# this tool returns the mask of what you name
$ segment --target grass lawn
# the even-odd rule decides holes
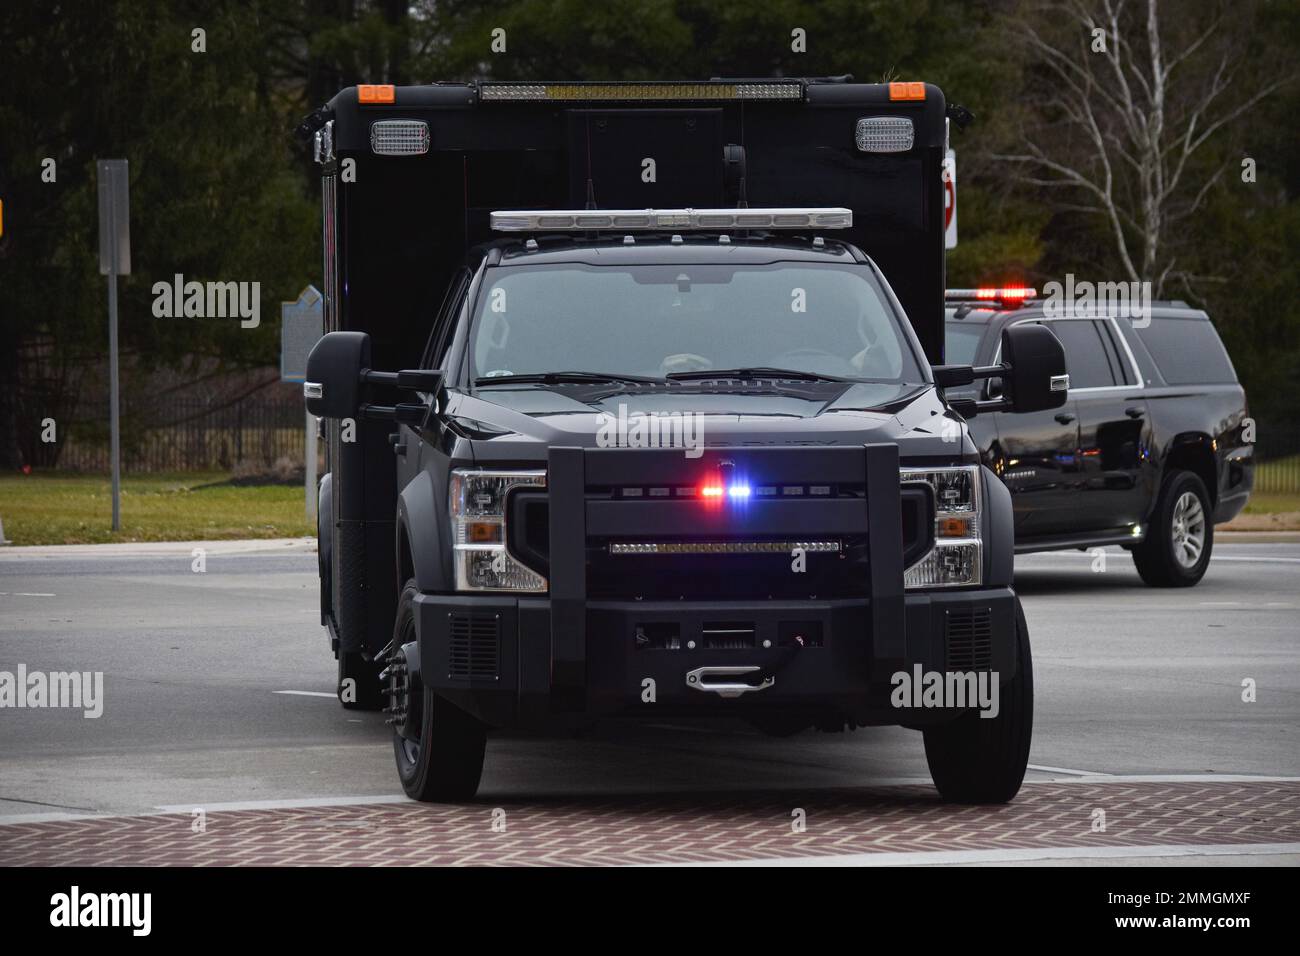
[[[6,537],[16,545],[291,537],[315,534],[305,517],[303,486],[233,486],[225,483],[229,476],[222,472],[123,476],[121,500],[121,532],[111,532],[111,484],[108,477],[50,472],[0,475],[0,517]]]

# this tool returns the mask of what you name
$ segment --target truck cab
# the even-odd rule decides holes
[[[1069,383],[1060,343],[1041,325],[1008,330],[997,365],[944,364],[942,161],[948,118],[942,93],[932,85],[805,80],[672,84],[494,84],[344,91],[313,117],[325,184],[326,333],[310,355],[304,392],[309,409],[325,421],[330,465],[320,496],[322,616],[338,659],[343,704],[387,708],[400,784],[416,800],[466,800],[476,791],[490,731],[564,731],[595,721],[739,717],[772,734],[898,723],[921,731],[936,786],[947,800],[995,803],[1013,798],[1025,773],[1032,723],[1032,666],[1026,625],[1012,584],[1013,512],[1008,489],[980,460],[964,415],[994,409],[1030,414],[1061,406]],[[944,392],[997,376],[1000,397],[957,407]]]

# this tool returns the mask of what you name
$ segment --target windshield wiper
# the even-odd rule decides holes
[[[682,381],[716,379],[768,380],[773,379],[781,379],[818,382],[852,382],[857,380],[838,376],[789,369],[759,366],[728,369],[697,370],[669,373],[666,377],[671,380]]]
[[[579,371],[558,371],[554,372],[514,374],[479,377],[475,379],[475,385],[480,386],[496,384],[522,384],[607,383],[661,383],[664,379],[627,374],[616,374]]]

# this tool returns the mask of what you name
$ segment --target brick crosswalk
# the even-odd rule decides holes
[[[1013,804],[993,808],[943,805],[930,788],[918,786],[780,794],[719,794],[555,799],[454,805],[393,803],[210,812],[200,833],[189,813],[0,825],[0,865],[590,865],[709,862],[918,851],[1291,843],[1300,842],[1300,783],[1134,783],[1028,783]]]

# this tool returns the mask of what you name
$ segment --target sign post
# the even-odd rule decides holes
[[[117,275],[130,275],[128,164],[126,159],[98,160],[99,265],[101,274],[107,276],[109,323],[110,409],[110,451],[112,475],[112,531],[120,531],[120,477],[119,378],[117,296]]]
[[[302,290],[296,302],[281,302],[281,381],[299,383],[305,380],[306,361],[311,350],[323,333],[323,301],[320,292],[311,284]],[[306,415],[305,456],[305,512],[309,524],[316,520],[317,486],[317,425],[315,417],[308,411]]]

